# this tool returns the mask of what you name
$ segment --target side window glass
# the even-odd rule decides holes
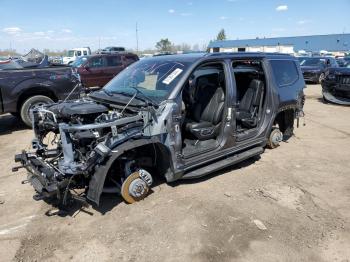
[[[93,68],[99,67],[103,67],[103,58],[101,57],[94,57],[96,58],[92,58],[89,63],[89,66]]]
[[[279,87],[290,85],[297,81],[299,77],[297,68],[294,61],[290,60],[270,60],[270,61],[275,79]]]
[[[107,60],[107,66],[120,66],[121,64],[121,60],[120,56],[111,56],[106,58]]]
[[[125,60],[127,64],[130,64],[135,62],[136,61],[137,61],[136,57],[132,56],[128,55],[130,56],[125,56]]]
[[[87,51],[83,51],[84,56],[86,56],[87,55]]]
[[[77,51],[77,56],[81,56],[81,51]]]

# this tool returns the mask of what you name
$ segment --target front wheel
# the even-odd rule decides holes
[[[53,103],[53,100],[47,96],[37,95],[38,96],[33,96],[26,99],[22,105],[20,111],[20,115],[22,120],[28,127],[32,127],[32,120],[30,114],[30,110],[34,109],[36,107],[48,104]]]

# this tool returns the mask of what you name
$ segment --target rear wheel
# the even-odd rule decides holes
[[[34,109],[36,107],[48,104],[53,103],[53,100],[50,98],[46,96],[38,95],[34,96],[33,96],[26,99],[22,105],[20,111],[20,115],[22,120],[28,127],[32,127],[32,120],[30,114],[30,110]]]
[[[283,135],[279,128],[273,128],[271,132],[268,140],[267,143],[268,148],[273,149],[279,146],[280,143],[283,139]]]

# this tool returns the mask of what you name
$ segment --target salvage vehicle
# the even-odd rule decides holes
[[[331,68],[326,72],[326,76],[322,84],[322,88],[323,98],[325,102],[330,102],[342,105],[350,105],[350,64],[348,64],[344,67],[335,68]]]
[[[73,70],[79,75],[82,83],[84,87],[102,87],[110,81],[114,77],[128,66],[133,63],[139,60],[138,56],[134,54],[130,53],[117,53],[115,54],[103,54],[88,56],[84,56],[77,59],[72,65]]]
[[[164,179],[169,183],[177,180],[198,178],[262,153],[267,144],[271,149],[277,147],[282,140],[286,140],[293,134],[294,122],[303,115],[304,93],[305,82],[296,58],[282,54],[246,53],[215,53],[160,56],[141,60],[131,65],[120,73],[101,90],[91,93],[88,98],[43,106],[33,110],[35,138],[32,143],[33,151],[29,152],[25,151],[15,156],[15,161],[20,164],[13,171],[23,167],[28,170],[28,180],[36,191],[35,199],[55,200],[64,205],[75,199],[99,204],[102,192],[120,194],[126,202],[131,203],[145,198],[150,191],[155,178]],[[52,132],[54,139],[47,139]]]
[[[314,57],[301,57],[299,58],[301,69],[302,70],[305,81],[315,83],[320,83],[324,80],[325,74],[328,68],[333,67],[338,67],[338,65],[335,58],[331,57],[325,57],[321,56],[317,57],[316,56]]]
[[[0,62],[0,114],[9,113],[17,117],[21,118],[26,125],[31,127],[32,123],[30,114],[30,110],[38,106],[63,100],[72,92],[71,96],[77,98],[81,90],[77,88],[73,91],[74,87],[79,83],[78,79],[73,75],[70,67],[64,66],[52,66],[46,62],[48,62],[47,57],[39,64],[32,63],[24,66],[14,61],[9,60]]]

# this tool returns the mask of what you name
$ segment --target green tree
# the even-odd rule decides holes
[[[225,31],[224,29],[221,29],[218,34],[216,40],[226,40],[226,36]]]
[[[167,51],[171,51],[172,44],[168,39],[167,37],[166,39],[162,39],[158,42],[157,42],[155,47],[160,51],[165,52]]]

